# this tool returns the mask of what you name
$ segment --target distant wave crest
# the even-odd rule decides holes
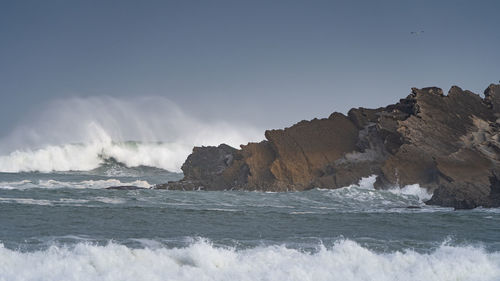
[[[95,169],[107,159],[113,158],[129,167],[146,166],[155,167],[179,173],[182,164],[194,146],[226,144],[236,146],[251,141],[258,141],[262,139],[262,132],[251,126],[234,121],[212,120],[198,116],[195,111],[188,113],[167,99],[159,97],[129,98],[92,97],[88,98],[73,98],[54,101],[27,116],[15,129],[0,140],[0,172],[17,172],[86,171]]]
[[[163,143],[159,142],[151,143],[129,142],[114,142],[110,141],[95,142],[88,144],[78,144],[50,145],[43,148],[34,150],[28,149],[14,151],[7,155],[0,156],[0,172],[30,172],[75,171],[89,171],[97,168],[104,164],[108,160],[113,159],[129,167],[147,166],[160,168],[165,170],[178,172],[180,167],[191,150],[191,146],[173,143]]]

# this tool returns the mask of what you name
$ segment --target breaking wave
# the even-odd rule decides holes
[[[35,172],[70,171],[89,171],[97,168],[104,164],[108,160],[113,159],[129,167],[147,166],[159,168],[170,171],[179,172],[182,164],[191,151],[192,147],[187,144],[169,143],[162,143],[114,142],[109,139],[105,141],[83,144],[50,145],[40,149],[34,150],[29,149],[17,150],[5,156],[0,156],[0,172]]]
[[[341,188],[328,191],[332,197],[336,197],[342,199],[349,198],[361,202],[382,200],[382,202],[397,201],[401,199],[416,199],[421,203],[431,199],[432,195],[426,188],[422,187],[418,184],[409,185],[401,187],[397,186],[394,186],[388,189],[376,190],[374,186],[377,175],[373,175],[368,177],[363,178],[356,184]]]
[[[331,247],[318,246],[317,251],[311,252],[288,248],[284,246],[265,246],[247,249],[240,249],[217,247],[206,241],[201,240],[183,248],[169,248],[158,246],[136,249],[113,243],[103,246],[93,245],[81,242],[73,246],[52,246],[45,250],[30,252],[21,252],[0,247],[0,280],[149,280],[318,280],[342,281],[357,280],[472,280],[478,281],[500,280],[500,253],[490,253],[479,247],[467,246],[451,246],[444,244],[429,253],[421,253],[410,250],[381,253],[374,252],[351,240],[339,240]]]
[[[143,166],[156,167],[178,173],[182,164],[194,146],[226,144],[236,147],[243,143],[262,139],[261,131],[244,124],[202,119],[194,113],[188,114],[167,99],[158,97],[119,99],[108,97],[95,97],[91,98],[77,98],[55,101],[31,116],[6,137],[0,140],[0,172],[20,172],[85,171],[96,169],[106,160],[111,158],[130,167]]]

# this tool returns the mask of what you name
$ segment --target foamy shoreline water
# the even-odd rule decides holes
[[[204,239],[182,248],[167,248],[163,247],[135,249],[113,243],[103,246],[97,246],[84,243],[79,243],[73,246],[52,246],[45,250],[32,252],[20,252],[0,247],[0,280],[138,280],[313,280],[399,280],[474,280],[479,281],[500,280],[500,252],[489,253],[480,248],[469,246],[461,247],[442,245],[430,253],[424,254],[408,250],[384,253],[379,253],[366,249],[356,242],[348,240],[339,240],[331,247],[318,246],[318,250],[312,253],[280,246],[268,246],[239,250],[216,247]]]
[[[500,243],[498,239],[500,216],[498,209],[480,209],[464,211],[428,206],[422,203],[432,195],[418,185],[382,190],[373,189],[374,177],[365,178],[357,184],[334,190],[317,189],[301,192],[270,193],[245,191],[229,191],[207,192],[154,190],[149,189],[124,191],[104,189],[109,185],[132,184],[148,187],[155,183],[177,178],[180,174],[169,174],[150,168],[132,169],[112,164],[91,172],[26,173],[0,173],[0,260],[0,280],[270,280],[500,280]],[[207,237],[200,240],[190,237]]]

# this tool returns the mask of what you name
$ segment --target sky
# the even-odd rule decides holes
[[[335,111],[346,113],[350,107],[377,107],[396,102],[409,94],[411,87],[439,86],[447,91],[453,84],[480,94],[491,83],[498,83],[500,79],[500,1],[297,1],[293,0],[211,1],[102,1],[50,1],[0,0],[0,137],[8,134],[23,122],[25,117],[55,100],[106,96],[118,99],[153,96],[167,99],[182,108],[186,114],[208,119],[233,120],[244,122],[261,129],[286,127],[303,119],[326,116]]]

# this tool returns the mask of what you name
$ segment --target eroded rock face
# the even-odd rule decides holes
[[[332,114],[328,119],[317,119],[310,121],[303,121],[289,128],[282,130],[276,130],[266,131],[265,135],[276,154],[276,159],[270,164],[270,170],[278,182],[292,186],[296,189],[304,189],[314,187],[316,179],[325,175],[328,171],[328,165],[343,157],[347,153],[357,150],[358,129],[347,117],[338,113]]]
[[[435,193],[429,204],[465,208],[500,206],[500,85],[491,84],[485,91],[485,98],[455,86],[445,96],[441,89],[435,87],[419,89],[414,88],[409,96],[395,104],[384,108],[372,109],[359,108],[350,110],[347,116],[335,112],[328,118],[303,121],[283,130],[270,130],[265,132],[266,140],[259,143],[250,143],[237,149],[224,145],[217,147],[196,147],[182,167],[185,176],[183,180],[158,186],[158,188],[219,190],[228,189],[270,190],[274,191],[303,190],[316,187],[327,188],[338,188],[356,183],[363,177],[377,175],[376,188],[408,185],[417,183]]]

